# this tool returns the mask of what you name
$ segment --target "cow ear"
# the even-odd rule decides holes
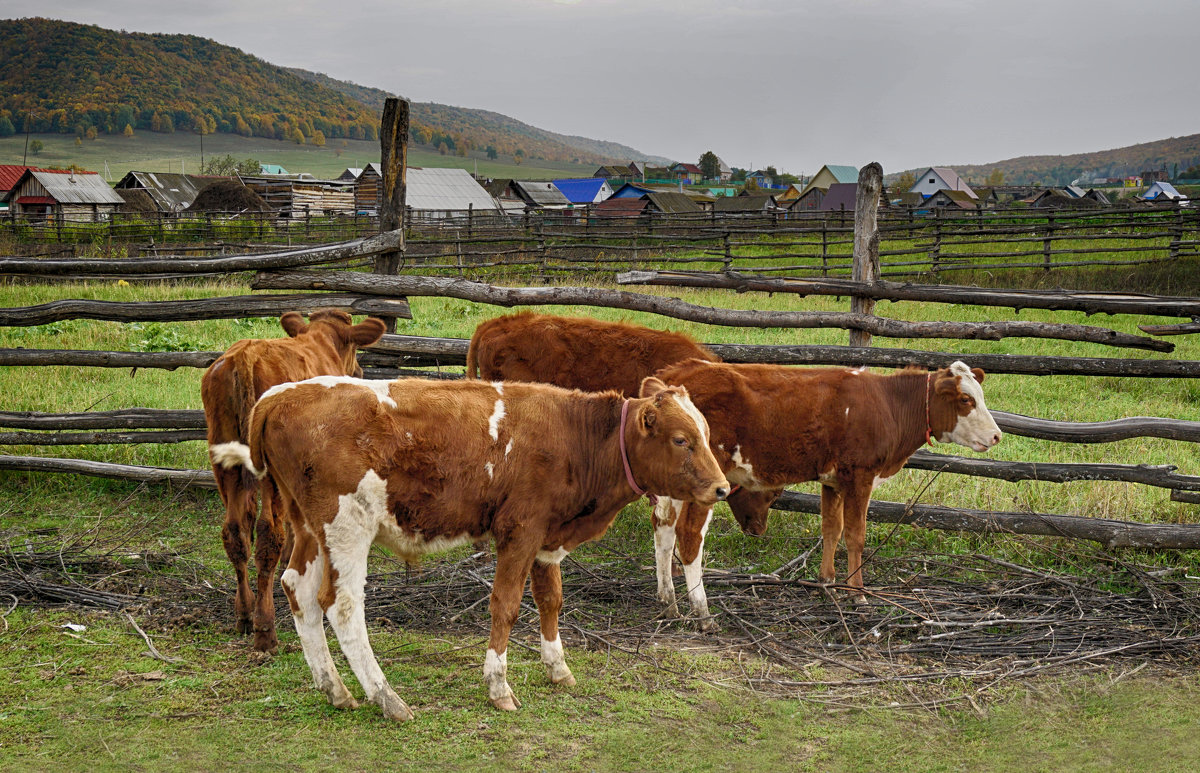
[[[377,342],[382,336],[386,330],[385,324],[381,319],[370,317],[360,323],[351,327],[351,340],[358,346],[368,346]]]
[[[307,331],[308,327],[300,313],[295,311],[291,311],[283,314],[280,319],[280,324],[289,337],[295,337]]]
[[[653,376],[649,376],[642,381],[640,389],[640,396],[643,398],[655,396],[667,389],[668,387],[663,381]]]
[[[647,405],[641,413],[640,418],[640,424],[644,433],[648,435],[652,435],[657,419],[657,409],[651,405]]]
[[[971,372],[976,381],[981,384],[984,382],[985,374],[983,370],[979,368],[972,368]]]

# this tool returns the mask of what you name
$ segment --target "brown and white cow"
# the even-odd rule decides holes
[[[863,588],[862,555],[869,498],[875,486],[901,469],[909,457],[926,442],[956,443],[983,453],[1001,440],[1001,432],[986,407],[981,387],[985,373],[960,361],[933,372],[910,368],[885,376],[863,370],[728,364],[691,360],[659,370],[658,377],[668,384],[684,386],[710,423],[712,447],[730,482],[741,487],[729,497],[730,507],[745,532],[760,535],[765,529],[769,507],[785,485],[810,481],[821,482],[823,555],[818,579],[829,584],[835,580],[834,559],[840,537],[845,536],[849,585]],[[671,607],[675,602],[669,562],[677,539],[694,614],[704,621],[710,619],[700,570],[703,542],[712,510],[693,504],[660,500],[657,510],[656,557],[660,598]]]
[[[239,633],[255,632],[254,649],[266,651],[277,648],[272,591],[272,571],[264,571],[264,565],[277,566],[284,539],[283,524],[270,517],[270,502],[263,500],[263,518],[257,518],[258,481],[229,458],[230,445],[245,447],[250,412],[257,398],[274,385],[324,375],[363,375],[356,360],[356,348],[376,342],[385,330],[383,321],[370,317],[356,326],[348,313],[333,309],[314,310],[307,324],[299,312],[287,312],[279,319],[288,339],[245,339],[234,344],[205,371],[200,385],[206,420],[208,444],[216,481],[226,512],[221,538],[236,575],[235,626]],[[249,583],[247,568],[252,532],[257,526],[256,555],[258,604]]]
[[[667,365],[692,358],[715,361],[720,358],[685,334],[651,329],[637,325],[523,312],[491,319],[478,325],[468,346],[466,378],[548,383],[592,392],[614,389],[628,396],[636,395],[643,379]]]
[[[552,683],[569,686],[575,681],[565,662],[557,627],[562,600],[559,563],[577,545],[601,537],[622,508],[647,490],[708,506],[727,495],[728,484],[710,450],[706,422],[683,390],[647,379],[640,398],[626,399],[614,392],[590,394],[540,384],[398,380],[391,382],[325,377],[269,389],[252,411],[246,466],[266,474],[265,489],[276,489],[296,542],[282,581],[315,683],[338,708],[356,705],[331,661],[321,616],[328,616],[345,656],[369,699],[395,721],[411,718],[411,711],[386,682],[368,641],[364,615],[364,589],[369,549],[377,541],[407,559],[485,536],[496,541],[497,563],[491,598],[491,633],[483,671],[492,704],[510,711],[520,706],[506,680],[507,643],[529,575],[540,618],[542,660]]]

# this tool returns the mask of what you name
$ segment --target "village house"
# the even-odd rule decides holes
[[[695,164],[685,163],[677,163],[669,168],[671,175],[676,179],[683,181],[687,184],[700,182],[703,178],[703,173],[699,166]]]
[[[857,167],[845,165],[823,165],[802,189],[800,193],[801,196],[815,188],[824,191],[828,191],[831,185],[838,183],[857,183],[859,171]]]
[[[62,222],[94,222],[106,220],[125,202],[97,173],[78,171],[47,171],[27,167],[5,196],[10,206],[10,214],[14,217]]]
[[[339,180],[322,180],[306,175],[238,175],[239,180],[249,189],[260,196],[267,205],[282,217],[294,217],[323,216],[337,214],[352,214],[356,212],[355,197],[355,185]]]
[[[1139,197],[1141,200],[1158,203],[1169,201],[1173,201],[1186,200],[1186,197],[1175,188],[1171,183],[1163,181],[1156,181]]]
[[[976,199],[971,197],[966,191],[942,189],[925,198],[919,206],[923,209],[977,210],[979,206]]]
[[[771,213],[779,210],[775,197],[769,194],[751,194],[732,197],[723,197],[716,200],[712,206],[713,212],[726,214],[737,213]]]
[[[606,179],[592,177],[594,178],[570,178],[554,180],[554,184],[571,203],[577,205],[588,205],[598,203],[612,196],[614,190]]]
[[[965,181],[953,169],[944,167],[931,167],[917,177],[915,182],[909,190],[923,196],[928,197],[941,190],[964,191],[971,199],[976,199],[977,195]]]
[[[501,211],[498,203],[467,170],[459,168],[434,168],[408,167],[406,174],[406,208],[419,218],[432,219],[465,215],[469,213],[498,215]]]

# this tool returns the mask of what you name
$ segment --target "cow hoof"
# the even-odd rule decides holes
[[[515,695],[511,693],[505,696],[490,699],[493,705],[498,709],[505,711],[516,711],[521,705]]]
[[[240,618],[240,617],[235,620],[235,629],[238,634],[249,634],[253,632],[254,628],[250,617]]]
[[[276,631],[273,629],[268,631],[260,630],[256,630],[252,647],[255,651],[273,655],[277,655],[279,646]]]
[[[551,682],[560,687],[574,687],[576,684],[576,680],[569,668],[564,667],[561,672],[549,675]]]
[[[375,701],[379,706],[386,717],[397,722],[403,722],[408,721],[414,718],[414,714],[404,701],[390,691],[379,694]]]
[[[681,617],[678,606],[676,601],[663,602],[665,603],[660,614],[660,617],[668,619],[677,619]]]
[[[347,690],[344,695],[339,696],[336,698],[330,698],[331,705],[338,709],[351,710],[359,708],[359,703]]]
[[[699,623],[701,631],[706,634],[716,634],[720,632],[720,627],[713,616],[708,616],[706,617],[700,618]]]

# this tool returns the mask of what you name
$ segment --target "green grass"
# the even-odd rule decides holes
[[[391,682],[418,713],[415,722],[393,727],[373,707],[338,713],[313,687],[293,631],[282,629],[283,654],[262,664],[249,657],[246,642],[232,634],[226,615],[177,625],[133,610],[161,652],[186,662],[172,665],[145,656],[146,646],[122,614],[20,609],[6,616],[0,649],[0,763],[7,769],[286,767],[357,769],[437,765],[449,769],[598,769],[1007,770],[1190,769],[1200,746],[1191,729],[1200,718],[1196,676],[1140,675],[1122,680],[1104,672],[1014,684],[988,696],[980,711],[888,709],[889,703],[912,703],[913,695],[891,686],[863,696],[861,711],[829,710],[818,691],[787,699],[747,693],[738,677],[753,661],[656,649],[667,672],[622,652],[592,652],[568,642],[568,657],[580,685],[569,692],[548,686],[534,652],[514,646],[509,676],[525,708],[505,716],[488,706],[481,677],[483,638],[371,625],[372,641]],[[129,534],[138,553],[183,553],[200,578],[227,592],[229,575],[219,537],[220,507],[215,495],[81,477],[0,472],[0,540],[21,546],[24,535]],[[996,376],[984,384],[990,407],[1054,419],[1092,422],[1139,414],[1195,419],[1200,385],[1178,380]],[[0,368],[5,409],[72,412],[130,407],[199,408],[198,370]],[[1014,483],[941,475],[921,501],[980,508],[1058,512],[1155,522],[1198,522],[1200,507],[1170,503],[1164,490],[1117,483]],[[0,331],[0,347],[124,350],[218,350],[241,338],[279,336],[275,320],[208,321],[139,325],[78,320]],[[1098,574],[1106,559],[1085,544],[871,526],[868,546],[882,556],[982,552],[1035,566]],[[815,517],[776,513],[766,538],[746,539],[721,506],[706,543],[710,566],[768,572],[812,545],[820,531]],[[989,456],[1017,460],[1176,464],[1185,474],[1200,474],[1200,451],[1193,444],[1147,439],[1084,447],[1008,436]],[[100,282],[0,285],[0,308],[71,298],[141,301],[208,297],[246,292],[239,284],[203,282],[133,285]],[[1017,339],[983,342],[875,340],[875,345],[993,353],[1200,359],[1200,341],[1178,336],[1176,353],[1163,355],[1055,341]],[[845,331],[739,329],[688,323],[618,309],[541,308],[679,329],[713,342],[845,344]],[[905,303],[880,303],[877,314],[912,320],[1040,320],[1105,325],[1131,333],[1147,319]],[[207,465],[202,442],[154,446],[4,447],[3,453],[61,456],[194,469]],[[397,333],[467,337],[479,322],[508,310],[448,299],[412,298],[413,320],[401,321]],[[748,309],[846,310],[845,299],[637,287],[703,305]],[[604,540],[574,554],[584,564],[613,555],[652,556],[648,509],[639,501],[618,519]],[[1200,572],[1194,552],[1124,553],[1122,558]],[[902,501],[916,494],[929,473],[905,472],[880,488],[878,497]],[[515,643],[536,646],[536,629],[527,615],[514,632]],[[68,621],[89,626],[78,640],[59,626]]]
[[[20,134],[0,139],[0,163],[21,165],[23,157],[28,165],[44,167],[65,167],[74,164],[84,169],[105,174],[105,163],[114,182],[130,171],[198,173],[201,165],[200,136],[183,132],[168,134],[140,132],[133,137],[102,135],[95,140],[84,140],[77,147],[74,135],[50,134],[30,135],[30,140],[39,139],[45,147],[38,155],[25,154],[25,136]],[[348,167],[361,167],[380,160],[380,144],[376,141],[348,140],[330,140],[322,149],[312,145],[218,133],[204,136],[205,159],[230,154],[240,161],[250,157],[262,163],[281,165],[291,173],[308,172],[317,177],[335,177]],[[440,154],[426,147],[410,145],[408,159],[409,166],[456,167],[479,172],[480,176],[526,179],[545,179],[590,176],[597,165],[561,163],[530,159],[519,165],[504,159],[493,161],[478,153],[463,157]]]

